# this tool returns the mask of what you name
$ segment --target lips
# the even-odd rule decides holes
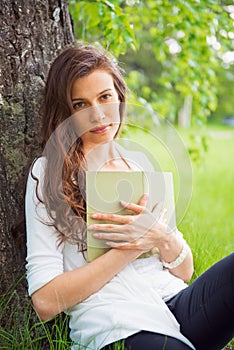
[[[93,133],[100,134],[105,132],[112,126],[110,125],[102,125],[104,126],[100,126],[95,128],[91,130],[89,131]]]

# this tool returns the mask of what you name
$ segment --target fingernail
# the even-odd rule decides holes
[[[89,225],[88,228],[88,230],[94,230],[94,225]]]
[[[99,238],[99,234],[98,233],[94,233],[93,236],[95,238]]]
[[[98,213],[95,213],[90,216],[93,218],[97,218],[98,217]]]
[[[128,204],[128,203],[122,200],[120,202],[122,206],[127,206]]]
[[[145,200],[149,198],[149,194],[144,194],[143,197],[144,201]]]

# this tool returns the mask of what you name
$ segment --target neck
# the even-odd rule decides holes
[[[89,151],[85,153],[86,163],[87,161],[88,170],[95,171],[101,170],[104,166],[111,164],[112,162],[120,157],[118,150],[117,150],[115,142],[113,140],[106,143],[104,143],[95,147]]]

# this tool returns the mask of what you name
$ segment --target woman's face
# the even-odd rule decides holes
[[[96,70],[88,75],[78,79],[73,83],[71,96],[73,107],[73,115],[75,119],[75,124],[78,129],[79,136],[81,137],[83,144],[83,151],[86,153],[99,144],[113,140],[114,137],[120,125],[119,104],[119,100],[117,92],[115,89],[112,76],[107,72],[103,70]]]

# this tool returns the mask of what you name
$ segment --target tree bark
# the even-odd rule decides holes
[[[24,225],[19,226],[18,222],[24,218],[24,194],[26,174],[30,164],[37,153],[38,147],[38,131],[40,127],[40,110],[42,91],[49,66],[59,49],[74,42],[67,0],[2,0],[0,10],[0,24],[1,28],[0,45],[0,107],[1,111],[0,126],[0,268],[1,294],[12,288],[18,279],[25,271],[25,234]],[[20,293],[26,294],[25,282]]]

